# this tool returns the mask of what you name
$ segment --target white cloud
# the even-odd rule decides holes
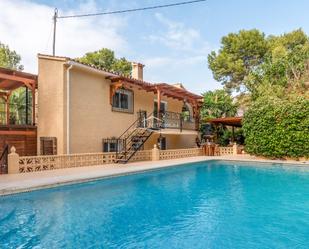
[[[176,58],[178,57],[157,57],[147,58],[143,60],[143,63],[148,66],[146,67],[157,68],[163,68],[167,66],[174,68],[189,66],[191,66],[197,64],[206,63],[207,57],[202,55],[197,55],[195,56],[191,56]]]
[[[200,93],[205,91],[214,89],[221,88],[221,85],[213,79],[211,72],[206,66],[207,56],[201,55],[193,55],[189,56],[171,57],[166,56],[149,58],[142,61],[146,65],[144,74],[149,82],[181,83],[189,90],[196,93]]]
[[[22,63],[25,67],[25,71],[37,73],[37,53],[46,53],[51,54],[52,44],[52,22],[53,8],[46,5],[34,3],[28,0],[0,0],[0,41],[8,45],[22,56]],[[82,55],[86,52],[106,47],[110,48],[116,51],[124,51],[128,48],[125,39],[121,36],[119,31],[123,28],[125,21],[119,17],[106,16],[108,17],[92,18],[59,19],[57,23],[57,33],[56,54],[71,57],[77,57]],[[75,13],[95,12],[97,10],[96,3],[92,0],[84,2],[69,12],[64,12],[59,8],[59,15],[65,15]]]
[[[194,46],[196,43],[201,41],[201,36],[199,31],[190,27],[186,27],[183,23],[179,22],[173,21],[163,16],[162,14],[156,13],[155,16],[158,21],[166,27],[166,32],[160,32],[157,34],[148,36],[147,39],[153,42],[159,42],[170,48],[180,50],[194,50]]]

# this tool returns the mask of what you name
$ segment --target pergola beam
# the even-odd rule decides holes
[[[30,74],[14,70],[4,68],[0,68],[0,90],[4,90],[0,93],[0,97],[1,97],[5,100],[6,104],[6,121],[8,126],[10,123],[10,97],[13,91],[14,90],[23,86],[24,86],[31,91],[32,95],[32,118],[33,126],[35,123],[35,92],[37,85],[37,76],[35,75]],[[28,111],[27,104],[29,103],[26,103],[26,116]],[[28,99],[28,89],[26,94]],[[26,121],[28,124],[28,118],[26,117]]]
[[[107,76],[106,78],[110,80],[112,82],[111,87],[111,104],[112,102],[112,97],[119,86],[119,82],[122,82],[121,86],[136,86],[140,89],[144,90],[147,92],[152,92],[157,95],[157,99],[162,99],[162,96],[164,96],[175,99],[180,101],[184,101],[191,104],[192,106],[195,105],[198,107],[199,106],[198,101],[202,99],[202,97],[198,95],[191,93],[184,89],[175,87],[176,86],[169,85],[165,83],[153,84],[127,77],[121,76]],[[158,110],[160,109],[159,104],[160,103],[158,100]]]
[[[161,109],[160,111],[161,105],[161,89],[159,88],[157,88],[157,118],[160,119],[160,113]]]
[[[0,78],[3,79],[8,80],[21,82],[27,84],[35,84],[36,82],[37,81],[33,79],[29,79],[22,77],[14,75],[7,74],[3,73],[0,72]]]
[[[193,100],[191,95],[187,93],[180,93],[176,91],[177,92],[170,91],[172,90],[168,90],[165,88],[164,90],[164,88],[160,91],[162,91],[162,94],[168,97],[175,97],[180,99],[181,100]]]
[[[114,83],[110,85],[110,103],[112,106],[113,102],[113,98],[117,90],[123,87],[124,85],[125,84],[121,81],[117,81],[119,82],[114,82]]]
[[[240,127],[242,126],[242,117],[227,117],[223,118],[216,118],[208,120],[209,123],[217,124],[221,124],[229,126]]]
[[[2,85],[10,82],[12,80],[4,79],[0,81],[0,85]]]

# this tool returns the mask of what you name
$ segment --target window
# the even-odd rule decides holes
[[[57,153],[57,138],[55,137],[40,137],[40,154],[43,155],[56,155]]]
[[[113,97],[112,106],[112,110],[115,111],[119,111],[124,112],[133,113],[133,92],[129,90],[124,89],[120,89],[116,91]]]
[[[117,139],[103,139],[103,152],[116,152],[117,150]],[[121,151],[122,145],[122,140],[118,140],[118,146],[119,150],[117,151]]]
[[[115,144],[117,143],[111,142],[105,142],[104,145],[103,152],[116,152],[117,145]]]
[[[160,104],[160,113],[163,113],[167,111],[167,102],[163,101],[161,101]],[[157,100],[154,100],[154,113],[157,113],[157,108],[158,110],[157,106],[158,108]]]

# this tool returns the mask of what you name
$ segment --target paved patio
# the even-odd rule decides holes
[[[245,155],[240,155],[238,156],[231,156],[209,157],[203,156],[170,160],[155,161],[137,162],[121,165],[123,164],[108,164],[97,166],[60,169],[48,171],[44,171],[29,173],[5,175],[0,175],[0,195],[5,195],[14,193],[30,191],[37,189],[48,188],[63,185],[74,183],[89,181],[97,179],[116,176],[129,174],[168,167],[186,163],[196,162],[210,160],[220,160],[253,161],[273,163],[296,164],[309,166],[309,161],[302,162],[290,161],[265,160]]]

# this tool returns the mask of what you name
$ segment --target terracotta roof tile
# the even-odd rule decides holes
[[[169,91],[169,95],[171,95],[171,97],[181,98],[182,94],[184,99],[187,97],[200,101],[202,98],[202,96],[196,94],[188,91],[184,88],[176,87],[178,86],[166,83],[152,83],[145,81],[136,79],[131,76],[127,76],[118,72],[117,72],[103,68],[104,67],[99,67],[95,65],[79,61],[78,59],[74,59],[67,57],[57,56],[53,56],[49,55],[39,54],[39,56],[43,56],[53,58],[63,59],[84,65],[114,75],[113,79],[118,79],[120,80],[127,81],[130,83],[138,85],[147,88],[152,91],[156,91],[159,88],[163,88]],[[177,92],[174,90],[177,89]]]

